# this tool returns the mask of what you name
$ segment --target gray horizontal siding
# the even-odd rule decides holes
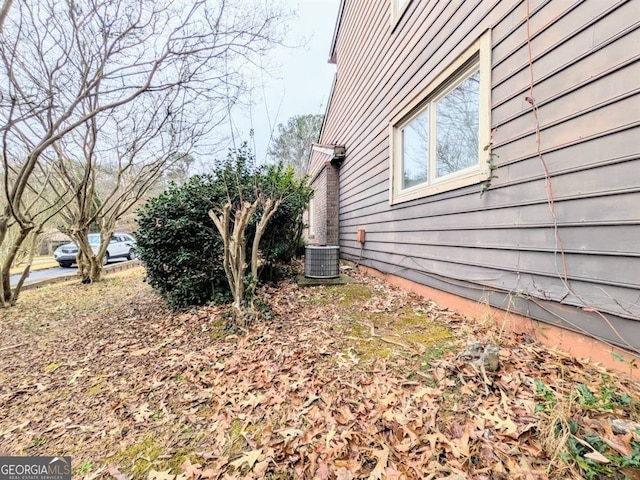
[[[633,22],[637,22],[637,7],[632,4],[619,1],[603,3],[595,2],[577,2],[571,5],[567,2],[555,2],[556,7],[570,6],[563,12],[564,16],[560,22],[549,22],[536,26],[532,19],[532,30],[539,26],[539,33],[532,35],[533,60],[536,70],[537,81],[541,83],[574,65],[583,65],[590,62],[590,57],[605,49],[612,43],[618,41],[616,48],[628,46],[638,24],[630,23],[629,15],[635,15]],[[526,93],[530,79],[528,68],[528,54],[526,40],[526,27],[523,23],[518,31],[505,38],[501,43],[511,50],[501,55],[500,43],[494,49],[494,65],[493,78],[494,90],[497,95],[496,104],[500,105],[505,97]],[[576,81],[565,85],[570,86],[580,83]],[[573,22],[574,28],[566,27]],[[585,69],[578,67],[585,74]],[[602,63],[595,63],[596,67]]]
[[[466,248],[545,252],[555,252],[555,234],[553,228],[529,227],[498,228],[493,225],[480,225],[474,229],[464,229],[457,228],[448,230],[428,227],[417,233],[411,221],[401,221],[390,224],[374,224],[367,232],[367,237],[372,243],[367,247],[374,248],[375,243],[385,244],[392,243],[415,245],[419,243],[420,247],[462,247]],[[598,255],[597,261],[601,261],[600,256],[610,255],[640,257],[640,242],[636,236],[638,225],[607,225],[605,226],[584,226],[562,227],[560,231],[565,253],[573,254]]]
[[[520,282],[522,286],[521,292],[527,292],[526,296],[520,295],[518,291],[495,290],[468,280],[451,278],[450,274],[439,275],[423,268],[418,268],[396,263],[394,258],[383,260],[366,260],[372,268],[408,279],[412,281],[514,312],[523,314],[529,317],[576,331],[592,335],[621,346],[638,348],[637,318],[605,314],[606,323],[598,313],[588,312],[551,300],[536,297],[529,292],[535,291],[534,283],[529,287],[524,281]],[[613,304],[620,302],[619,298],[625,298],[625,292],[612,289],[613,296],[603,295],[601,291],[599,297],[594,296],[594,301],[606,305],[608,301]],[[637,304],[639,300],[637,291],[628,291],[630,298]],[[543,282],[536,282],[536,286],[540,284],[545,287]]]
[[[640,296],[637,288],[632,288],[621,285],[607,285],[571,278],[571,291],[565,285],[557,281],[557,275],[548,275],[543,272],[522,272],[515,270],[500,270],[483,265],[478,265],[467,262],[461,264],[437,258],[426,258],[414,255],[389,254],[387,250],[373,250],[368,248],[366,254],[361,259],[354,243],[353,247],[346,246],[341,240],[341,254],[355,261],[360,260],[360,264],[406,278],[406,272],[415,271],[423,273],[426,278],[436,275],[456,283],[487,292],[499,291],[515,297],[530,297],[534,299],[554,301],[580,308],[585,304],[596,305],[601,312],[606,312],[612,316],[636,320],[640,314]],[[424,284],[437,288],[433,283],[428,282]],[[633,340],[637,346],[637,335]]]
[[[559,230],[564,247],[571,292],[559,276],[562,269],[546,192],[546,181],[537,150],[535,124],[528,101],[529,74],[524,1],[514,0],[468,0],[461,2],[412,1],[398,24],[392,25],[389,0],[347,0],[337,43],[337,78],[320,142],[345,144],[348,156],[340,169],[340,242],[343,256],[378,269],[471,298],[489,293],[496,305],[516,295],[521,312],[549,322],[562,322],[557,315],[566,315],[568,323],[581,318],[591,333],[624,346],[597,316],[565,307],[589,305],[610,314],[612,321],[628,334],[640,316],[640,109],[640,1],[531,1],[531,44],[535,77],[534,95],[539,111],[542,155],[550,171]],[[492,28],[492,124],[498,177],[482,198],[479,184],[392,206],[389,202],[389,121],[487,28]],[[362,251],[354,236],[360,226],[367,230],[367,241]],[[640,349],[640,334],[635,334],[635,345]]]
[[[367,225],[376,226],[389,224],[388,229],[409,222],[417,233],[433,230],[463,230],[473,228],[502,228],[553,227],[547,202],[543,202],[516,207],[487,209],[477,208],[459,212],[435,215],[429,213],[428,204],[420,205],[425,212],[425,216],[415,217],[415,206],[378,213],[375,206],[371,207],[371,213],[367,214],[362,209],[359,215],[352,215],[348,218],[343,218],[341,222],[341,231],[354,230],[357,225]],[[556,202],[555,207],[560,226],[583,226],[592,227],[603,225],[629,224],[637,228],[639,221],[638,193],[626,193],[618,195],[605,195],[596,197],[582,198]],[[377,209],[381,209],[385,202],[381,202]],[[634,237],[638,239],[638,231]]]
[[[400,258],[409,258],[441,262],[458,265],[457,270],[463,270],[467,265],[495,271],[513,271],[556,279],[562,272],[562,262],[559,254],[553,255],[553,248],[540,251],[492,248],[473,248],[457,245],[418,244],[396,241],[392,245],[367,239],[367,250],[373,252],[387,253],[391,247]],[[565,256],[569,279],[606,285],[613,285],[628,288],[635,288],[640,267],[640,256],[606,256],[594,253],[587,255],[566,252]],[[612,268],[604,274],[600,266],[604,260]],[[554,239],[550,241],[553,246]]]

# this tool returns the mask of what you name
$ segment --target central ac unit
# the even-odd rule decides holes
[[[305,254],[305,276],[309,278],[322,279],[326,279],[335,278],[340,276],[339,265],[339,259],[340,253],[339,246],[311,245],[306,247]]]

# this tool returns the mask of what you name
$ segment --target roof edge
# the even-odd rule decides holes
[[[344,156],[346,150],[344,145],[334,144],[326,144],[312,143],[312,151],[314,151],[322,153],[336,157]]]
[[[339,8],[333,35],[328,62],[328,63],[333,64],[337,64],[337,53],[336,49],[337,45],[337,39],[340,27],[342,22],[342,18],[345,4],[345,0],[341,0]]]

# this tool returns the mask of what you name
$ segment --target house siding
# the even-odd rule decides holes
[[[337,74],[320,142],[344,144],[349,152],[339,171],[339,240],[342,256],[381,271],[577,330],[625,347],[640,348],[640,140],[640,1],[530,1],[530,35],[534,74],[534,93],[540,125],[540,149],[549,171],[556,218],[565,257],[561,255],[547,194],[547,180],[538,151],[535,119],[528,101],[530,79],[525,2],[516,0],[412,1],[397,23],[392,21],[390,0],[345,0],[335,51]],[[390,206],[390,153],[389,122],[487,29],[492,29],[491,121],[498,178],[481,198],[478,184]],[[363,251],[355,238],[359,227],[367,231]],[[569,288],[564,283],[565,263]]]

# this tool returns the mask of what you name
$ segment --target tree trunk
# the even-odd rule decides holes
[[[13,291],[12,296],[11,303],[10,301],[11,307],[15,305],[25,280],[28,278],[32,264],[34,259],[35,251],[38,245],[38,238],[42,232],[41,230],[42,226],[41,225],[39,231],[33,232],[31,245],[29,249],[27,265],[22,273],[20,278]]]
[[[94,254],[88,240],[88,227],[76,227],[69,233],[78,248],[77,260],[78,272],[82,279],[82,283],[91,283],[91,258]]]
[[[262,215],[257,225],[252,247],[251,258],[251,273],[252,277],[249,286],[248,291],[253,302],[253,296],[258,280],[258,270],[259,248],[260,242],[269,221],[278,209],[282,202],[281,198],[274,202],[271,198],[267,198],[264,202]]]
[[[2,306],[6,306],[15,305],[19,293],[19,289],[12,291],[10,283],[10,271],[20,248],[29,234],[35,227],[31,225],[20,229],[20,233],[11,246],[0,268],[0,279],[1,283],[0,292],[0,302]],[[20,287],[29,272],[29,267],[23,273],[21,278]]]
[[[230,203],[226,203],[220,217],[212,210],[208,212],[222,238],[224,247],[224,269],[234,299],[233,306],[235,320],[241,326],[246,327],[247,315],[245,304],[245,273],[247,268],[246,259],[246,229],[259,204],[258,199],[252,203],[244,202],[240,208],[235,214],[232,232],[230,217],[232,207]]]
[[[88,284],[100,281],[103,268],[102,261],[105,253],[108,246],[103,248],[102,243],[98,253],[94,253],[88,239],[88,227],[83,227],[76,229],[72,236],[78,248],[78,271],[81,277],[83,283]],[[107,238],[111,237],[110,233]]]
[[[101,280],[101,276],[103,271],[103,267],[102,260],[97,257],[98,256],[93,256],[90,260],[89,283],[99,282]]]

